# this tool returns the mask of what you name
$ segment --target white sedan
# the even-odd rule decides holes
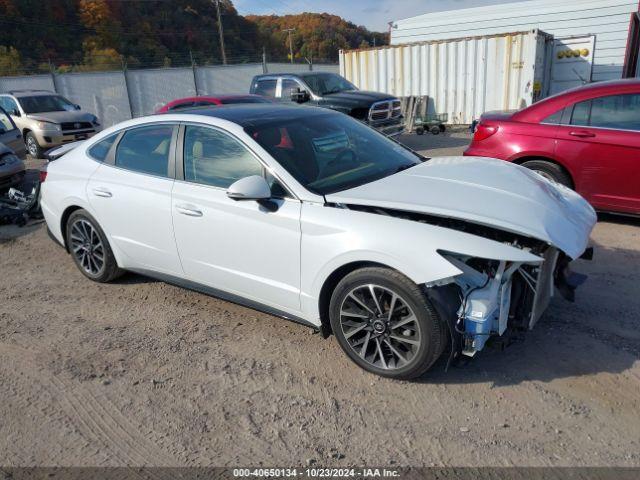
[[[92,281],[107,282],[127,271],[138,272],[309,325],[326,336],[333,333],[348,356],[365,370],[393,378],[413,378],[424,372],[444,353],[451,361],[460,355],[473,356],[490,339],[533,327],[549,303],[555,287],[569,299],[580,279],[567,268],[570,261],[584,255],[596,217],[592,208],[578,194],[512,163],[467,157],[427,159],[345,115],[321,108],[257,104],[214,108],[134,119],[107,129],[89,141],[54,152],[42,190],[42,207],[51,235],[68,250],[81,272]]]

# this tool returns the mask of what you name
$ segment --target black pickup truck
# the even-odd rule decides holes
[[[368,124],[387,135],[395,135],[401,133],[404,129],[400,100],[391,95],[377,92],[359,90],[351,83],[339,75],[326,72],[310,72],[301,73],[271,74],[258,75],[254,77],[251,84],[250,93],[260,95],[271,98],[277,101],[288,102],[306,103],[332,109],[349,115]]]

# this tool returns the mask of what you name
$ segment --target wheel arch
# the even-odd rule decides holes
[[[550,157],[541,155],[524,155],[526,156],[519,157],[512,160],[512,163],[520,165],[528,161],[536,160],[541,161],[545,161],[556,165],[560,167],[567,175],[571,182],[571,186],[574,191],[576,186],[575,183],[574,176],[570,170],[562,163]]]
[[[322,285],[318,299],[318,310],[320,315],[321,327],[321,332],[324,338],[326,338],[333,333],[331,328],[329,314],[329,307],[332,294],[341,279],[352,272],[362,268],[371,267],[378,267],[385,268],[396,271],[404,275],[403,273],[388,265],[373,261],[353,261],[339,267],[329,274]]]
[[[78,210],[83,209],[83,207],[76,205],[71,205],[66,208],[63,212],[61,216],[60,225],[60,231],[61,231],[65,249],[69,254],[69,248],[67,244],[67,240],[66,229],[68,221],[70,217],[74,212]]]

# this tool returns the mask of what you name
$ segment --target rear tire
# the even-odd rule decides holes
[[[86,211],[86,210],[80,209],[71,213],[66,226],[66,243],[70,253],[79,270],[88,278],[96,282],[105,283],[112,281],[124,273],[118,266],[105,234],[95,219]]]
[[[417,285],[407,277],[392,269],[380,267],[368,267],[351,272],[339,282],[332,295],[329,310],[332,329],[341,347],[353,362],[369,372],[396,379],[411,379],[419,376],[429,369],[442,353],[446,345],[446,326],[431,303]]]
[[[39,159],[44,158],[44,150],[40,146],[33,132],[28,132],[25,137],[25,145],[29,154],[35,159]]]
[[[561,166],[555,163],[544,160],[531,160],[522,163],[521,165],[531,170],[552,181],[563,185],[569,188],[573,188],[571,179]]]

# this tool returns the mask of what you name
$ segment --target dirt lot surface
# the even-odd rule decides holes
[[[556,297],[533,333],[504,351],[487,350],[469,364],[444,372],[442,361],[416,383],[389,381],[364,372],[348,361],[333,338],[326,340],[302,326],[197,293],[131,274],[110,285],[93,284],[82,276],[66,253],[50,241],[42,224],[21,229],[0,227],[0,466],[205,465],[209,466],[392,465],[504,466],[513,465],[640,465],[640,221],[606,216],[594,230],[595,261],[577,261],[575,269],[590,274],[574,305]],[[407,139],[415,149],[458,154],[469,135],[463,133]]]

